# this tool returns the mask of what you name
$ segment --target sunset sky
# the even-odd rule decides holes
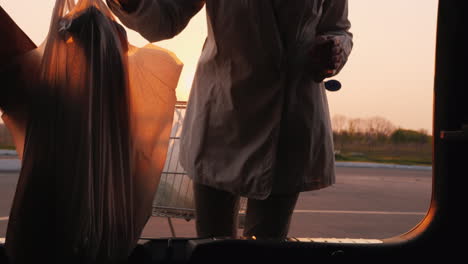
[[[349,0],[349,18],[352,24],[351,31],[354,35],[354,48],[347,65],[335,79],[341,80],[343,87],[340,92],[328,93],[331,115],[338,114],[353,118],[366,118],[376,116],[384,117],[399,127],[418,130],[425,129],[430,133],[432,129],[432,112],[437,6],[438,0],[396,0],[392,1],[376,0]],[[191,21],[183,33],[171,40],[153,43],[173,51],[185,64],[177,92],[178,100],[187,100],[196,65],[206,33],[206,17],[203,9]],[[45,39],[47,33],[54,0],[0,0],[0,4],[37,45]],[[139,34],[129,30],[129,40],[133,45],[142,46],[148,43]]]

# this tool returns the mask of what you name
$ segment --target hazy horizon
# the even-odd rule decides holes
[[[385,117],[397,127],[416,130],[425,129],[431,134],[432,130],[433,79],[434,75],[437,0],[389,1],[361,0],[359,1],[349,1],[349,16],[352,26],[351,31],[354,36],[354,48],[346,66],[340,74],[334,78],[343,83],[343,88],[338,92],[328,94],[331,115],[342,115],[352,118],[369,118],[375,116]],[[187,100],[196,66],[206,34],[206,17],[203,9],[190,22],[187,28],[172,40],[158,42],[153,44],[172,50],[185,64],[177,91],[178,100]],[[36,44],[40,44],[46,36],[54,0],[31,1],[23,0],[0,0],[0,4]],[[138,33],[128,30],[130,44],[140,47],[148,43]]]

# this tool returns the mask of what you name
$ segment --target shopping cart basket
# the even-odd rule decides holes
[[[181,218],[189,221],[195,218],[195,212],[193,196],[193,185],[192,181],[180,164],[179,160],[180,140],[180,135],[185,114],[186,108],[186,102],[177,102],[175,108],[174,119],[165,163],[158,188],[153,203],[152,215],[159,217],[166,217],[171,230],[172,236],[176,236],[174,228],[171,218]],[[245,216],[246,198],[241,198],[240,203],[240,210],[239,214],[241,218],[239,222],[242,225],[244,214]]]

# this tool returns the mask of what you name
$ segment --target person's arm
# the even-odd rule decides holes
[[[317,52],[318,56],[314,56],[313,60],[320,61],[322,67],[321,72],[317,78],[322,80],[325,78],[333,76],[339,73],[346,63],[353,47],[352,34],[349,30],[352,25],[348,19],[348,0],[324,0],[323,9],[321,20],[317,28],[317,36],[316,40],[317,46]],[[322,52],[325,48],[328,52]],[[319,54],[325,54],[325,58]]]
[[[185,28],[192,17],[203,7],[205,0],[107,0],[108,5],[115,15],[119,18],[121,22],[129,28],[138,32],[149,41],[152,42],[171,38],[180,33]]]
[[[14,21],[6,11],[0,6],[0,34],[2,37],[2,47],[0,51],[0,79],[2,83],[0,87],[0,111],[6,111],[10,104],[19,104],[20,99],[17,95],[21,93],[21,88],[18,84],[19,75],[21,67],[17,63],[17,59],[21,56],[37,48],[33,41],[25,33]]]

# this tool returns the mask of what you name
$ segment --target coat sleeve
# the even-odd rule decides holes
[[[323,6],[322,16],[319,23],[317,30],[317,35],[334,37],[338,39],[341,46],[344,52],[342,60],[342,64],[335,73],[336,74],[342,69],[346,62],[351,52],[353,45],[353,34],[348,30],[351,28],[351,24],[348,18],[348,0],[325,0]]]
[[[118,2],[117,0],[107,0],[108,5],[115,15],[119,18],[121,22],[129,28],[138,32],[146,39],[151,42],[172,38],[179,33],[185,28],[192,17],[203,7],[205,0],[141,0],[135,11],[129,13],[124,10]]]

